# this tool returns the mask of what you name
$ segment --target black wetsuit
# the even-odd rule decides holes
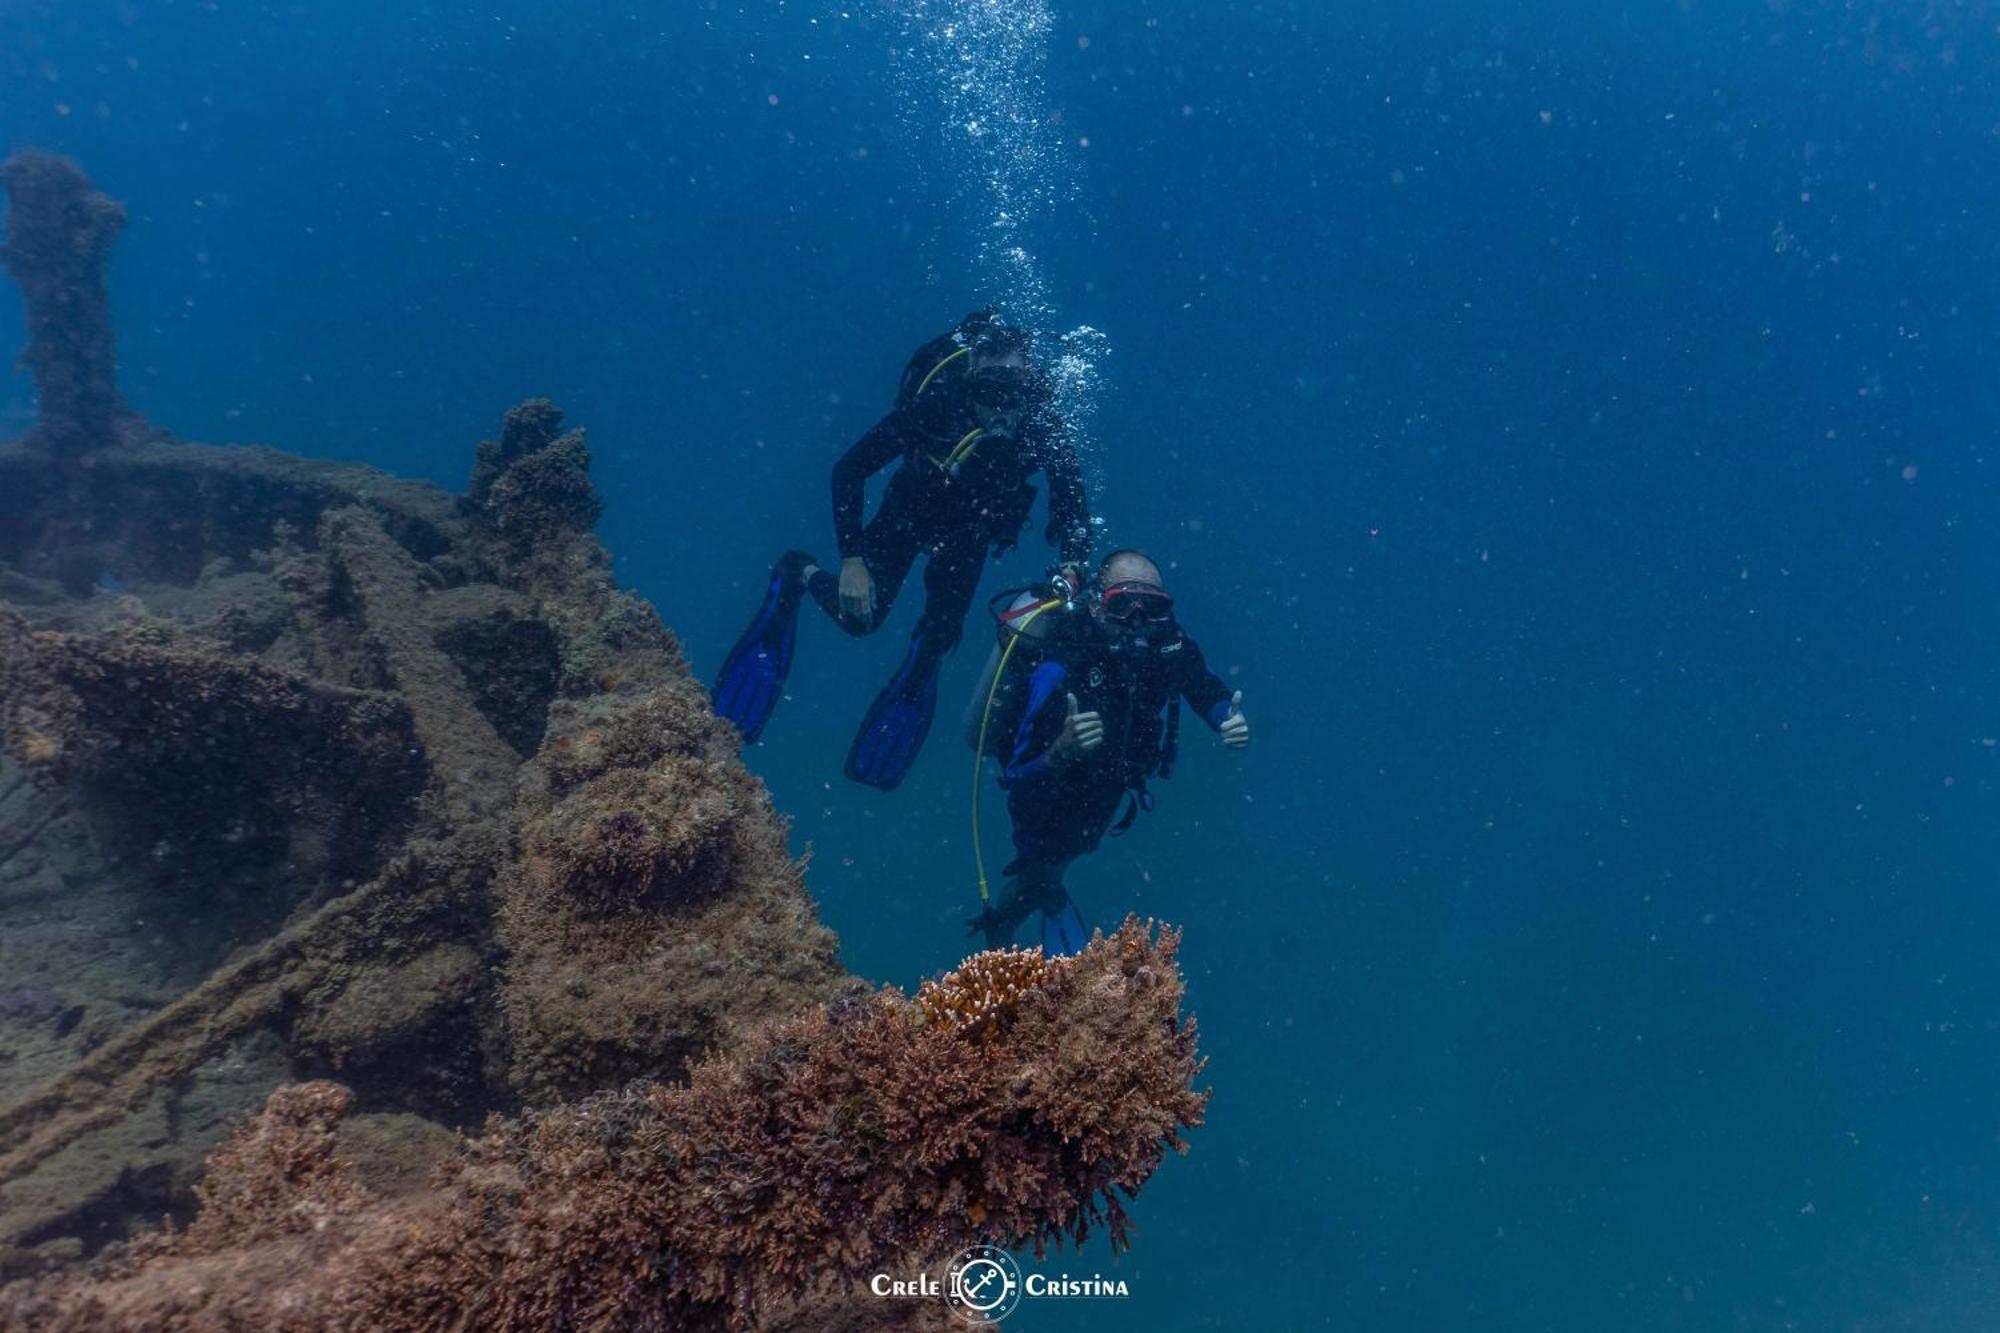
[[[1097,847],[1125,799],[1149,806],[1145,784],[1173,761],[1169,704],[1179,699],[1217,730],[1232,712],[1232,690],[1207,667],[1196,641],[1175,627],[1160,641],[1143,646],[1120,640],[1093,621],[1084,634],[1060,638],[1033,668],[1002,770],[1017,857],[1006,871],[1025,882],[1059,883],[1063,866]],[[1102,715],[1104,743],[1064,767],[1049,761],[1049,748],[1063,727],[1070,694],[1078,698],[1079,710]]]
[[[1012,437],[983,431],[966,390],[971,358],[956,335],[946,335],[920,348],[906,369],[894,408],[837,461],[832,476],[834,523],[840,556],[864,558],[873,582],[874,615],[867,623],[853,621],[840,608],[837,570],[820,569],[806,586],[823,610],[852,635],[870,634],[883,623],[918,554],[925,555],[925,607],[914,636],[931,654],[940,655],[956,646],[988,552],[1010,550],[1028,519],[1036,492],[1029,479],[1038,470],[1048,476],[1050,491],[1047,537],[1065,563],[1081,563],[1090,551],[1090,526],[1085,491],[1069,437],[1044,397],[1029,402]],[[865,486],[870,477],[898,462],[877,513],[863,525]]]

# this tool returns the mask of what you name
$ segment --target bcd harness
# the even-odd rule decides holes
[[[1167,694],[1164,727],[1157,755],[1151,764],[1135,772],[1130,761],[1129,749],[1133,726],[1133,716],[1138,708],[1136,675],[1128,684],[1126,694],[1126,719],[1124,729],[1126,753],[1121,755],[1120,766],[1130,793],[1124,812],[1106,831],[1112,836],[1121,835],[1128,831],[1142,811],[1150,813],[1154,807],[1154,798],[1148,786],[1148,780],[1156,776],[1163,780],[1168,779],[1177,756],[1181,709],[1181,698],[1178,690],[1170,688]]]

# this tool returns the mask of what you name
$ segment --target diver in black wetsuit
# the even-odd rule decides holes
[[[1121,832],[1153,804],[1147,782],[1167,775],[1175,759],[1180,705],[1184,700],[1233,750],[1247,747],[1251,733],[1240,706],[1242,697],[1208,669],[1196,642],[1179,627],[1158,566],[1141,552],[1121,549],[1104,559],[1087,612],[1058,615],[1037,635],[1034,613],[1057,604],[1022,605],[1010,615],[1027,615],[1020,631],[1033,645],[1008,689],[997,745],[1017,856],[1005,871],[1010,881],[1000,897],[970,924],[971,933],[984,933],[989,947],[1004,947],[1030,912],[1041,910],[1041,946],[1050,954],[1077,952],[1088,940],[1088,930],[1063,884],[1070,862],[1095,849],[1106,832]]]
[[[898,785],[925,740],[934,710],[937,675],[943,658],[956,646],[987,555],[1012,549],[1036,496],[1030,476],[1045,473],[1051,489],[1046,537],[1069,567],[1086,559],[1091,541],[1087,501],[1069,437],[1050,400],[1047,378],[1034,365],[1029,337],[988,309],[970,314],[955,329],[921,347],[906,366],[893,409],[839,459],[832,476],[834,523],[842,565],[837,575],[803,552],[789,552],[776,563],[759,613],[727,657],[713,689],[716,711],[754,741],[774,710],[790,665],[802,591],[850,634],[865,635],[879,628],[918,555],[925,555],[925,605],[905,658],[864,719],[846,761],[847,776],[886,790]],[[876,515],[862,522],[866,481],[898,463]]]

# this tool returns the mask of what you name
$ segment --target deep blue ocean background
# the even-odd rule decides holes
[[[1180,923],[1214,1091],[1210,1123],[1143,1193],[1134,1251],[1057,1256],[1045,1269],[1124,1276],[1129,1302],[1018,1313],[1017,1328],[1989,1330],[2000,1326],[2000,819],[2000,477],[2000,10],[1956,3],[1051,3],[1043,166],[1068,192],[1024,236],[1059,321],[1106,334],[1090,460],[1107,537],[1168,559],[1184,620],[1244,692],[1257,743],[1240,758],[1194,734],[1155,815],[1071,875],[1076,897],[1101,922],[1134,910]],[[507,405],[546,393],[590,432],[619,577],[655,601],[706,677],[752,609],[767,562],[788,544],[831,551],[827,466],[886,406],[909,350],[996,293],[971,162],[926,101],[908,3],[424,4],[0,0],[0,139],[72,153],[133,215],[113,266],[125,389],[152,419],[192,439],[273,443],[458,484]],[[839,778],[847,738],[916,615],[908,595],[887,635],[857,644],[809,618],[788,703],[751,757],[813,857],[809,881],[853,971],[905,986],[957,960],[974,897],[967,824],[970,757],[953,732],[986,632],[969,624],[929,749],[903,790],[884,797]],[[0,435],[29,420],[26,376],[0,389]],[[987,584],[1038,573],[1046,551],[1030,541]],[[0,294],[0,348],[21,343],[19,299]],[[1005,818],[988,792],[988,849],[1000,854]]]

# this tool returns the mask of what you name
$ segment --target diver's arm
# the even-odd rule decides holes
[[[1061,733],[1067,706],[1067,671],[1059,662],[1045,661],[1036,667],[1028,682],[1029,696],[1000,774],[1001,785],[1008,788],[1046,779],[1058,771],[1058,765],[1051,760],[1054,743]]]
[[[1080,566],[1088,559],[1092,542],[1088,500],[1073,440],[1066,429],[1058,428],[1043,432],[1039,447],[1044,469],[1049,479],[1049,519],[1044,538],[1058,548],[1061,564]]]
[[[1233,714],[1239,716],[1240,691],[1235,692],[1207,666],[1199,645],[1192,637],[1183,636],[1181,650],[1175,656],[1177,679],[1176,686],[1188,705],[1212,727],[1220,733]]]
[[[867,432],[836,461],[832,471],[833,520],[839,554],[845,559],[859,556],[861,550],[866,486],[868,479],[900,458],[905,451],[900,415],[892,412]]]

